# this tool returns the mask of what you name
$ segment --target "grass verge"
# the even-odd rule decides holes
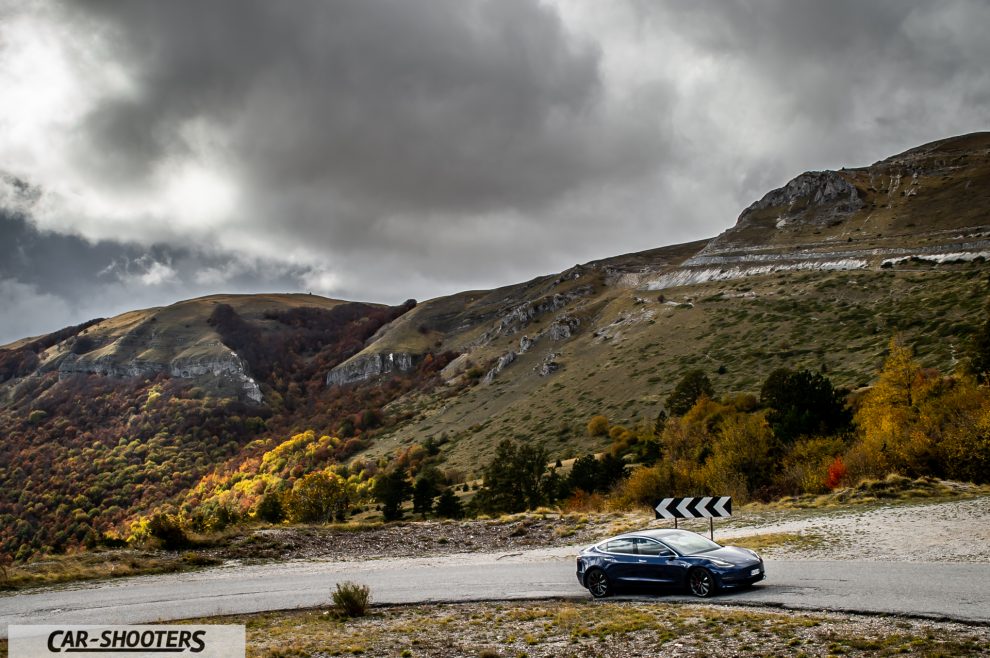
[[[758,552],[774,548],[783,548],[791,550],[803,550],[817,548],[825,543],[825,538],[819,534],[806,532],[799,533],[795,532],[779,532],[760,534],[735,538],[726,542],[732,545],[750,549]]]
[[[328,609],[268,613],[222,618],[221,622],[246,624],[249,656],[258,657],[367,655],[372,656],[479,656],[522,657],[672,655],[682,656],[743,655],[782,656],[915,656],[990,656],[990,628],[932,621],[699,605],[587,600],[374,607],[365,618],[341,619]]]
[[[220,560],[197,552],[171,553],[128,550],[106,550],[67,555],[52,556],[7,568],[8,578],[2,589],[11,590],[70,582],[186,571],[219,564]]]
[[[816,509],[869,504],[880,502],[915,502],[964,498],[990,494],[990,486],[943,480],[927,477],[913,479],[895,474],[890,474],[886,478],[863,480],[854,486],[819,495],[811,494],[783,498],[767,505],[752,505],[757,509],[761,507],[789,509]]]

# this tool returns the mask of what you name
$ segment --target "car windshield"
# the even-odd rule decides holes
[[[691,555],[706,552],[720,548],[719,545],[697,534],[686,532],[678,532],[665,535],[662,537],[662,541],[675,549],[680,553],[684,555]]]

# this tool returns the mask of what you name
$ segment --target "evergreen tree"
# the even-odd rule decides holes
[[[422,515],[424,519],[432,510],[433,504],[433,500],[437,495],[438,492],[437,483],[434,477],[427,473],[422,473],[416,480],[412,491],[413,513]]]
[[[401,506],[411,495],[411,487],[403,471],[397,469],[378,477],[373,488],[373,494],[382,506],[383,517],[387,522],[401,519],[403,515]]]
[[[627,468],[623,459],[610,453],[606,453],[599,462],[599,471],[598,490],[602,492],[609,492],[619,481],[624,479],[627,475]]]
[[[969,361],[970,368],[981,383],[990,383],[990,303],[984,313],[987,318],[972,338],[969,347],[970,356]]]
[[[667,412],[672,416],[681,416],[688,412],[701,396],[713,397],[714,389],[708,376],[699,368],[688,372],[683,376],[665,402]]]
[[[280,495],[274,492],[266,493],[258,505],[255,513],[257,518],[272,524],[281,522],[285,515]]]
[[[510,440],[504,440],[496,447],[496,455],[484,470],[483,485],[477,496],[476,504],[484,511],[490,513],[513,513],[534,508],[545,502],[547,495],[547,455],[544,448],[526,445],[518,446]]]
[[[600,470],[598,461],[593,454],[588,454],[575,460],[568,479],[571,490],[581,490],[587,493],[592,493],[598,489],[600,478]]]
[[[835,434],[849,428],[851,417],[840,392],[835,389],[828,378],[820,373],[804,370],[796,372],[786,369],[777,369],[769,375],[761,390],[761,403],[770,409],[768,420],[777,438],[788,444],[803,436],[827,436]]]
[[[435,508],[435,512],[438,517],[444,518],[461,519],[464,515],[464,508],[459,498],[454,492],[452,488],[446,488],[439,496],[436,501]]]
[[[626,468],[625,463],[621,458],[607,452],[601,459],[591,454],[576,459],[567,482],[571,490],[581,490],[586,493],[607,492],[620,480],[626,476]]]

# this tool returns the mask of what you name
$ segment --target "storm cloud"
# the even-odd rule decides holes
[[[732,224],[740,209],[803,170],[865,164],[927,141],[986,128],[990,117],[990,47],[984,35],[990,8],[977,0],[836,2],[768,0],[740,3],[448,0],[414,3],[397,0],[34,3],[0,0],[0,83],[10,99],[0,107],[0,172],[8,172],[0,230],[18,233],[0,246],[0,296],[51,296],[60,312],[37,311],[37,323],[0,321],[0,341],[118,310],[215,291],[308,290],[333,296],[390,302],[510,283],[588,260],[717,234]],[[29,182],[29,195],[8,181]]]

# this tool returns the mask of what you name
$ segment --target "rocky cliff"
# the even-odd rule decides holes
[[[990,195],[990,133],[978,133],[932,143],[861,168],[803,173],[744,209],[734,226],[713,239],[695,255],[684,260],[680,267],[639,279],[637,283],[654,290],[784,271],[876,269],[916,258],[934,263],[990,257],[990,217],[985,210]]]
[[[395,372],[408,372],[412,370],[417,359],[414,355],[404,352],[390,352],[386,353],[361,354],[334,368],[326,375],[326,386],[337,385],[344,385],[368,380]]]
[[[60,379],[86,375],[120,378],[150,378],[163,375],[173,378],[204,381],[210,391],[256,403],[264,402],[261,378],[277,363],[283,363],[285,355],[275,354],[285,342],[301,346],[307,333],[327,330],[326,325],[332,325],[328,338],[313,339],[313,345],[321,345],[338,333],[346,334],[350,325],[361,326],[368,316],[388,308],[371,305],[357,305],[311,295],[293,294],[263,294],[259,295],[217,295],[180,302],[174,305],[133,311],[111,318],[81,325],[71,332],[62,331],[5,351],[7,356],[16,357],[15,351],[30,350],[29,359],[14,359],[19,363],[32,364],[31,368],[6,369],[17,378],[39,373],[57,372]],[[218,330],[214,316],[218,308],[227,309],[227,315],[237,320],[227,328],[234,330],[225,338]],[[265,371],[256,377],[255,365]]]
[[[60,379],[80,374],[94,374],[121,378],[152,377],[164,373],[173,378],[191,379],[206,378],[217,380],[223,387],[238,390],[247,399],[256,403],[262,402],[263,398],[259,384],[249,375],[246,363],[235,352],[216,342],[216,349],[212,354],[180,355],[166,362],[138,358],[124,359],[117,358],[114,354],[88,355],[67,354],[59,362],[57,368]]]

